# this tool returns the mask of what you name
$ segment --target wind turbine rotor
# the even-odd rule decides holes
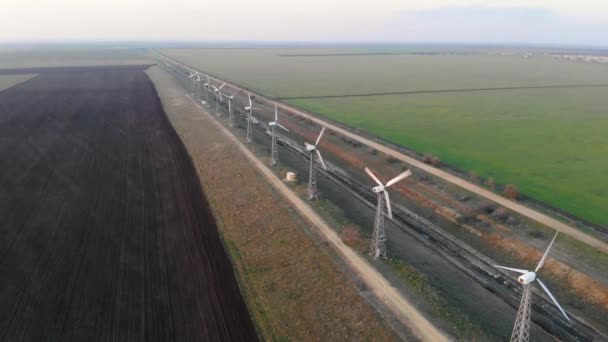
[[[369,168],[365,167],[364,169],[367,174],[380,186],[385,186],[382,183],[376,176]]]
[[[327,170],[326,164],[325,164],[320,152],[318,149],[313,150],[315,151],[322,166],[324,170]]]
[[[539,284],[545,292],[550,298],[557,307],[568,321],[571,321],[567,314],[566,313],[546,286],[541,280],[537,278],[537,280]]]
[[[322,127],[322,129],[314,145],[316,146],[314,147],[318,146],[319,143],[323,135],[326,128],[324,127]]]
[[[528,270],[526,270],[520,269],[507,267],[496,265],[493,266],[495,267],[511,271],[516,272],[522,274],[528,273]]]
[[[388,187],[412,175],[412,173],[409,169],[395,177],[387,182],[385,186]]]
[[[538,271],[543,265],[550,250],[550,249],[556,238],[559,233],[559,231],[558,231],[553,238],[547,249],[539,262],[536,268],[535,267],[535,272],[539,272]]]
[[[387,190],[382,191],[384,192],[386,203],[387,209],[387,213],[388,217],[392,219],[393,218],[392,214],[392,210],[391,205],[389,194]]]

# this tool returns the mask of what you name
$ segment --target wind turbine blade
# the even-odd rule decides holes
[[[324,170],[327,170],[326,164],[325,164],[323,159],[319,150],[315,150],[316,153],[322,166]]]
[[[570,321],[570,319],[566,313],[560,305],[552,294],[541,280],[537,278],[536,280],[537,280],[539,284],[543,289],[546,293],[551,299],[561,312],[568,321]]]
[[[251,108],[253,107],[252,104],[251,96],[252,95],[248,94],[249,106]]]
[[[388,187],[408,177],[412,174],[412,173],[409,169],[404,172],[390,180],[386,183],[386,187]]]
[[[277,122],[277,126],[278,126],[284,130],[288,132],[290,131],[285,127],[278,123]]]
[[[380,186],[384,186],[383,185],[379,179],[376,176],[369,168],[365,167],[364,169],[367,174]]]
[[[275,122],[278,122],[278,109],[276,103],[275,106]]]
[[[315,147],[316,146],[318,145],[325,130],[325,127],[323,127],[315,143]]]
[[[226,84],[227,83],[223,83],[218,89],[218,90],[223,88]]]
[[[559,231],[557,231],[551,242],[548,247],[543,256],[539,262],[535,270],[535,272],[539,272],[538,271],[543,265],[548,255],[550,249],[556,238],[559,233]]]
[[[520,269],[507,267],[496,265],[493,266],[495,267],[511,271],[519,273],[524,274],[528,272],[527,270]]]
[[[388,217],[392,219],[392,210],[390,202],[390,199],[388,191],[384,190],[385,200],[386,198],[387,209]]]
[[[235,96],[233,95],[236,95],[239,91],[240,90],[236,90],[231,96],[231,98]]]

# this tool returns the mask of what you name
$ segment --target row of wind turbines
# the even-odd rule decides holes
[[[538,278],[537,274],[541,269],[559,232],[556,232],[541,259],[533,271],[517,268],[493,265],[497,268],[520,274],[516,281],[522,286],[522,296],[516,317],[510,342],[522,342],[529,341],[532,295],[532,285],[535,281],[548,296],[566,319],[572,321],[545,284]],[[412,175],[411,170],[407,170],[384,183],[368,168],[364,167],[364,172],[377,184],[372,189],[377,198],[374,226],[369,254],[375,259],[387,257],[386,247],[385,218],[393,219],[391,203],[388,188]],[[314,144],[304,142],[304,146],[309,155],[308,196],[309,200],[319,199],[316,179],[315,164],[315,158],[323,170],[327,170],[327,166],[319,149],[319,144],[327,127],[322,127],[320,132]],[[224,96],[228,101],[229,123],[232,128],[234,124],[232,105],[232,101],[238,90],[229,96],[221,92],[226,83],[216,86],[211,84],[209,76],[206,74],[206,81],[203,85],[206,91],[206,101],[202,104],[208,103],[210,86],[216,96],[216,114],[220,116],[219,104]],[[274,120],[269,123],[271,138],[271,167],[279,163],[277,144],[277,127],[287,132],[290,131],[279,123],[278,108],[275,103]],[[258,120],[253,117],[253,111],[261,109],[253,106],[251,94],[248,94],[248,105],[244,107],[247,113],[247,142],[253,143],[252,123]],[[191,92],[194,96],[194,83],[198,84],[197,95],[200,100],[200,85],[201,79],[199,73],[190,73],[191,87]]]

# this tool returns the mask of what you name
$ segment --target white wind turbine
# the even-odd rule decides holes
[[[232,127],[234,126],[234,122],[233,113],[231,105],[231,101],[235,98],[233,97],[240,91],[236,90],[232,95],[229,95],[223,94],[224,97],[228,99],[228,103],[229,121],[229,126]]]
[[[534,271],[507,267],[495,265],[495,267],[519,273],[521,274],[517,280],[523,286],[522,297],[516,318],[511,338],[511,342],[521,342],[529,340],[530,321],[531,311],[531,283],[536,281],[545,292],[568,321],[571,320],[546,286],[537,276],[537,272],[541,269],[547,257],[551,247],[555,240],[559,232],[556,233],[544,254],[540,260]]]
[[[276,128],[277,126],[281,128],[286,131],[290,131],[288,129],[278,123],[278,110],[276,102],[275,104],[275,114],[274,121],[269,122],[269,126],[271,127],[271,137],[272,135],[271,144],[271,165],[273,166],[277,164],[278,162],[278,153],[276,137]]]
[[[206,90],[206,103],[210,102],[209,101],[209,88],[211,85],[209,76],[207,73],[206,78],[206,83],[204,83],[204,86]]]
[[[253,110],[257,110],[260,108],[257,108],[253,107],[252,100],[250,93],[248,93],[248,97],[249,105],[243,108],[247,111],[247,128],[246,132],[247,142],[249,143],[253,142],[252,126],[252,122],[254,119],[252,113]]]
[[[196,100],[199,101],[201,97],[200,90],[200,86],[201,78],[197,71],[196,75],[197,91],[197,96]]]
[[[370,254],[376,259],[380,257],[386,257],[386,247],[385,245],[386,239],[384,223],[384,217],[385,213],[384,208],[386,204],[386,215],[390,218],[392,218],[392,211],[389,194],[387,188],[396,183],[410,176],[412,173],[409,169],[390,180],[385,184],[382,183],[371,170],[365,167],[364,170],[378,185],[371,189],[377,194],[377,203],[374,226],[370,250]]]
[[[190,92],[193,96],[194,94],[194,79],[196,75],[196,73],[194,72],[190,72],[188,78],[189,78]]]
[[[227,83],[223,83],[221,86],[217,87],[213,85],[212,86],[216,95],[216,115],[219,116],[220,114],[219,107],[219,103],[220,103],[222,98],[222,94],[220,91],[226,84]]]
[[[310,154],[309,178],[308,187],[309,200],[317,199],[318,195],[317,190],[316,176],[314,166],[314,154],[316,153],[320,163],[324,170],[328,169],[327,168],[322,157],[320,152],[318,149],[318,145],[324,132],[326,128],[323,127],[314,145],[305,142],[306,149]]]

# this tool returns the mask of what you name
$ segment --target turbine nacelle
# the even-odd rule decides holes
[[[307,151],[312,152],[316,150],[316,146],[308,143],[306,142],[305,141],[305,146]]]
[[[536,279],[536,273],[531,271],[526,271],[528,272],[524,274],[519,277],[518,277],[517,281],[521,284],[524,285],[529,284],[535,281]]]
[[[380,193],[386,190],[386,187],[384,186],[377,186],[372,188],[373,192],[378,193]]]

